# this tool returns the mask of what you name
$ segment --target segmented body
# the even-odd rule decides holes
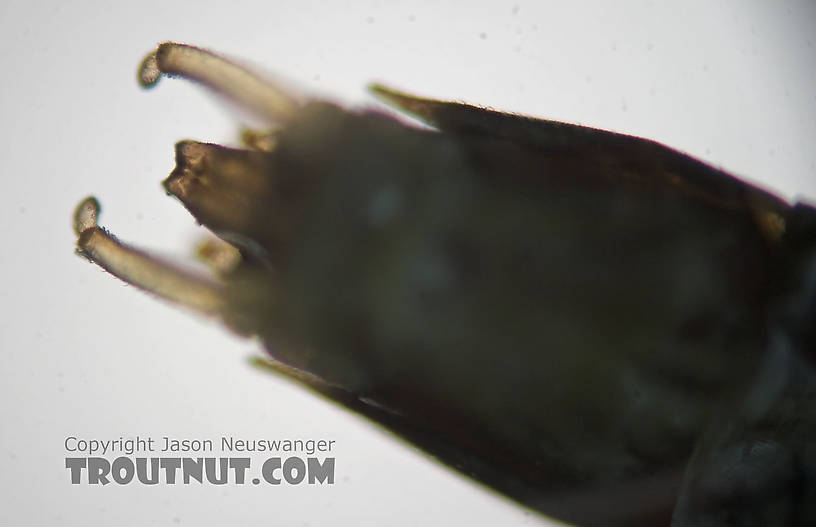
[[[435,130],[419,129],[378,112],[351,112],[320,101],[299,106],[287,98],[270,102],[253,92],[251,105],[284,121],[267,148],[245,151],[188,141],[177,145],[177,168],[164,184],[204,225],[240,250],[243,258],[190,300],[180,294],[197,283],[163,286],[160,294],[219,316],[235,331],[260,336],[281,369],[314,389],[388,427],[459,470],[546,514],[585,525],[680,525],[761,518],[799,526],[816,517],[810,497],[816,497],[813,331],[816,272],[816,211],[805,205],[792,206],[723,172],[656,143],[614,133],[413,97],[375,86],[381,97],[428,122]],[[158,287],[125,274],[102,252],[101,229],[88,219],[88,202],[78,211],[81,252],[128,280],[156,292]],[[182,74],[192,48],[167,43],[146,61],[146,69]],[[238,100],[242,89],[208,82]]]

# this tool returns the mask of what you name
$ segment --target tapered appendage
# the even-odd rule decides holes
[[[296,98],[278,86],[243,68],[221,57],[204,50],[191,46],[174,43],[162,43],[142,61],[139,72],[139,83],[145,87],[151,87],[157,83],[162,74],[177,75],[199,82],[258,115],[274,123],[288,120],[300,106]]]
[[[263,159],[246,151],[230,149],[216,145],[183,140],[176,145],[176,167],[163,184],[167,192],[178,198],[198,221],[217,233],[243,233],[252,227],[252,218],[248,215],[254,207],[253,200],[266,193],[268,187],[263,168]]]
[[[377,83],[372,83],[368,88],[371,93],[389,105],[404,111],[430,123],[433,121],[433,107],[439,105],[440,101],[413,96],[385,86]],[[452,103],[442,103],[448,105]]]
[[[274,159],[272,155],[264,152],[231,149],[216,145],[183,140],[176,145],[176,168],[163,183],[167,192],[179,199],[200,223],[206,226],[222,239],[242,249],[244,253],[265,261],[276,248],[282,232],[290,226],[282,215],[286,209],[285,204],[278,203],[275,192]]]
[[[74,217],[74,227],[78,236],[77,247],[78,253],[128,283],[173,302],[178,303],[197,311],[211,315],[217,315],[223,311],[224,301],[224,293],[221,284],[192,274],[160,260],[146,253],[127,246],[119,242],[97,224],[99,204],[95,198],[89,197],[82,201],[77,208]]]
[[[250,359],[250,364],[260,370],[276,373],[292,379],[320,391],[333,387],[323,379],[307,371],[291,366],[279,361],[263,356],[255,356]]]

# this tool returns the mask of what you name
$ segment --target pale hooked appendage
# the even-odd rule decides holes
[[[126,282],[170,301],[181,304],[196,311],[209,315],[219,315],[224,307],[224,298],[221,285],[213,280],[200,277],[119,242],[97,223],[100,207],[95,197],[88,197],[80,203],[75,212],[74,226],[78,239],[76,252]]]
[[[141,62],[138,76],[140,84],[144,87],[153,87],[163,74],[171,76],[177,75],[203,84],[219,94],[272,123],[279,123],[290,118],[301,105],[294,95],[283,90],[252,72],[208,51],[187,45],[167,42],[161,44]]]
[[[201,277],[120,242],[97,224],[100,205],[95,197],[88,197],[77,206],[73,227],[78,237],[77,252],[119,278],[146,291],[204,314],[220,316],[225,308],[224,285],[214,278]],[[210,52],[191,46],[174,43],[162,43],[141,62],[138,81],[146,88],[155,85],[163,74],[176,75],[196,81],[273,123],[285,122],[298,110],[300,104],[293,95],[266,81],[254,73]],[[214,188],[238,186],[247,191],[258,190],[262,160],[252,153],[195,142],[181,142],[177,148],[179,166],[164,184],[168,192],[176,196],[190,210],[212,220],[212,225],[223,228],[225,234],[233,225],[220,221],[222,217],[240,221],[243,204],[225,199],[219,202],[212,196]],[[233,247],[222,242],[216,251],[202,251],[198,254],[219,274],[233,267],[241,257]],[[253,136],[244,138],[247,145],[259,151],[272,149],[271,134],[255,131]],[[223,192],[221,197],[247,194]]]

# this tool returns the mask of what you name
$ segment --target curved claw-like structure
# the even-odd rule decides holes
[[[100,207],[95,197],[88,197],[79,204],[75,212],[74,229],[78,237],[77,252],[124,281],[163,298],[207,315],[223,315],[225,307],[225,286],[217,281],[201,277],[162,261],[144,252],[121,243],[97,224]],[[217,93],[272,123],[280,123],[289,120],[301,106],[294,95],[267,81],[257,74],[206,50],[183,44],[164,42],[144,58],[139,68],[138,79],[143,87],[153,87],[163,75],[178,76],[201,83]],[[179,145],[179,151],[187,152],[196,148],[205,153],[233,152],[232,158],[214,166],[215,170],[199,167],[202,177],[190,182],[178,170],[168,181],[168,191],[175,194],[189,207],[203,215],[212,229],[238,230],[231,224],[246,216],[236,213],[247,208],[244,203],[219,202],[207,191],[213,184],[226,195],[245,196],[258,190],[257,172],[258,154],[186,142]],[[180,157],[181,165],[194,164],[189,155]],[[205,160],[208,167],[214,162],[211,155]],[[219,221],[220,214],[233,221]],[[237,185],[242,192],[229,191]]]
[[[74,218],[74,229],[78,236],[77,253],[93,262],[124,281],[172,302],[178,303],[208,315],[218,315],[223,311],[224,299],[222,287],[219,283],[196,276],[189,272],[171,265],[145,253],[121,243],[97,224],[100,207],[95,197],[88,197],[78,205]]]
[[[295,97],[278,86],[265,80],[256,74],[211,52],[192,46],[170,42],[166,42],[159,45],[157,49],[146,56],[141,63],[138,76],[140,84],[144,87],[153,87],[163,74],[180,76],[203,84],[228,99],[251,111],[255,115],[266,118],[271,122],[276,123],[288,120],[300,106]]]

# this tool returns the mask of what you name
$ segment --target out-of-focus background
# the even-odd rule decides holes
[[[374,79],[408,91],[650,137],[701,158],[790,198],[816,196],[816,6],[812,1],[575,1],[388,2],[248,1],[221,2],[141,1],[118,5],[105,2],[32,2],[4,0],[0,6],[0,47],[2,148],[0,157],[2,238],[0,412],[0,517],[5,525],[306,525],[414,525],[418,524],[545,525],[546,521],[454,474],[385,432],[275,376],[250,368],[247,358],[259,352],[258,344],[231,336],[215,324],[154,300],[75,256],[71,218],[75,204],[91,192],[103,202],[101,223],[125,240],[183,259],[203,233],[180,204],[165,196],[159,184],[173,167],[173,143],[185,137],[234,145],[241,116],[190,83],[166,79],[149,93],[136,86],[136,68],[143,55],[164,39],[186,42],[214,49],[280,77],[306,94],[329,97],[351,105],[373,105],[363,86]],[[65,462],[64,438],[111,439],[139,436],[189,438],[291,438],[335,440],[336,482],[333,486],[71,485]]]

